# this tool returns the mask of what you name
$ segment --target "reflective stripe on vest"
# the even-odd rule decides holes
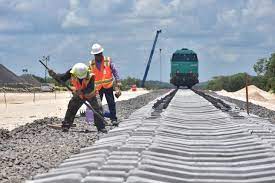
[[[90,80],[92,77],[90,74],[89,77],[83,79],[82,82],[83,83],[80,83],[78,78],[72,75],[71,78],[71,83],[73,86],[73,88],[71,89],[76,90],[82,90],[86,89],[90,81]],[[93,96],[95,92],[95,87],[94,89],[91,93],[87,94],[84,96],[83,94],[78,97],[82,98],[80,99],[89,98]]]
[[[99,91],[102,87],[108,89],[106,88],[111,88],[113,85],[113,79],[110,61],[111,60],[110,57],[104,57],[104,63],[101,63],[101,66],[99,70],[98,67],[97,69],[95,60],[91,61],[90,63],[91,71],[95,76],[95,80],[96,90]]]

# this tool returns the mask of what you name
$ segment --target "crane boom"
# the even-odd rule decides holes
[[[147,77],[151,62],[154,52],[156,43],[158,38],[159,33],[161,33],[161,30],[157,30],[155,38],[151,52],[149,58],[145,72],[143,78],[142,82],[141,87],[144,87],[145,86],[145,82]]]

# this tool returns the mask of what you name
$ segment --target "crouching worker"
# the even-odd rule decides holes
[[[64,121],[62,123],[62,131],[65,132],[69,131],[69,129],[72,125],[76,114],[79,109],[83,104],[86,101],[92,106],[95,111],[103,117],[103,110],[101,104],[102,103],[98,103],[96,96],[95,90],[94,77],[89,70],[88,66],[82,63],[77,63],[69,70],[65,73],[63,74],[56,74],[53,70],[49,70],[49,75],[55,79],[60,81],[65,82],[69,80],[71,81],[71,83],[73,91],[73,96],[69,102]],[[104,122],[101,118],[94,114],[94,122],[96,127],[99,132],[107,133]]]

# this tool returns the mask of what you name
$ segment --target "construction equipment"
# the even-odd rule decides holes
[[[141,87],[144,87],[145,86],[145,82],[147,77],[151,62],[154,52],[156,43],[158,38],[159,33],[161,33],[161,30],[157,30],[155,38],[151,52],[149,58],[145,72],[142,82]]]
[[[105,124],[107,123],[104,118],[105,117],[103,117],[95,111],[91,105],[84,99],[81,100],[83,100],[85,105],[91,110],[92,110],[95,115],[102,120]],[[72,88],[62,81],[56,78],[54,78],[56,81],[66,87],[69,91],[73,92]],[[40,60],[38,61],[49,71],[50,69]]]

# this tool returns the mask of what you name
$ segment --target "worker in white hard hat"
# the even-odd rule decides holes
[[[89,102],[96,112],[103,116],[103,111],[100,100],[98,103],[96,96],[95,83],[94,81],[95,77],[90,71],[88,66],[82,63],[77,63],[69,70],[66,73],[62,74],[57,74],[51,70],[49,70],[49,75],[58,80],[65,82],[69,80],[71,81],[71,83],[74,95],[73,96],[69,102],[64,121],[62,123],[62,131],[67,132],[72,125],[76,114],[79,109],[83,104],[85,101]],[[98,131],[101,132],[106,133],[105,125],[103,121],[98,116],[94,115],[94,121]]]
[[[101,100],[102,100],[104,94],[107,101],[110,113],[110,118],[113,125],[117,126],[119,123],[116,114],[116,106],[113,92],[114,92],[113,84],[115,79],[115,94],[117,98],[121,95],[121,91],[120,90],[121,84],[119,76],[117,70],[110,57],[107,57],[103,56],[103,51],[104,51],[103,47],[99,44],[98,45],[97,43],[92,45],[92,47],[91,54],[94,55],[94,59],[90,62],[90,68],[91,72],[95,75],[95,79],[96,89],[99,93]]]

